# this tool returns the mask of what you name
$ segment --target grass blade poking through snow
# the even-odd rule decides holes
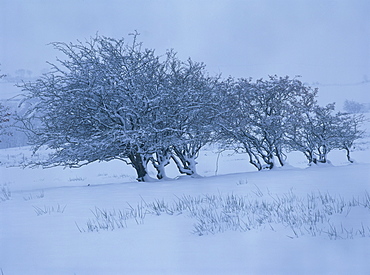
[[[334,196],[328,193],[324,194],[310,194],[305,197],[299,197],[291,191],[282,195],[273,195],[269,192],[269,197],[265,198],[263,193],[258,187],[254,198],[232,194],[226,195],[206,195],[195,197],[187,195],[178,198],[172,203],[168,203],[164,200],[156,200],[150,204],[142,201],[135,206],[127,203],[128,207],[124,210],[104,210],[97,208],[93,212],[94,218],[88,221],[86,231],[77,225],[80,232],[92,232],[102,230],[113,230],[117,228],[127,228],[127,220],[134,220],[137,225],[143,224],[147,215],[158,216],[163,214],[172,215],[178,215],[183,214],[195,221],[193,233],[199,236],[224,232],[229,230],[246,232],[251,230],[262,229],[277,231],[285,231],[285,235],[291,238],[297,238],[304,235],[316,237],[322,235],[332,239],[351,238],[355,236],[370,237],[370,224],[361,224],[361,228],[345,228],[342,222],[349,218],[352,209],[356,207],[370,208],[370,196],[366,192],[362,204],[358,203],[360,198],[345,201],[342,197]],[[370,220],[370,215],[370,211],[365,211],[369,216],[360,218],[364,221]]]
[[[47,206],[41,207],[33,206],[34,209],[37,215],[37,216],[46,215],[44,214],[60,213],[64,213],[66,206],[67,205],[63,206],[62,207],[59,203],[58,205],[54,207],[55,206]]]
[[[0,201],[3,201],[10,200],[11,196],[11,193],[8,186],[5,184],[4,183],[1,187],[0,192]]]

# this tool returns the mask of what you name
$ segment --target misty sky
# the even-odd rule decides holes
[[[48,43],[57,41],[68,42],[84,41],[97,33],[116,38],[126,37],[136,29],[141,35],[139,39],[143,42],[145,47],[154,48],[159,55],[171,48],[178,52],[180,58],[185,59],[189,57],[195,60],[204,62],[212,75],[220,73],[224,76],[264,78],[271,74],[295,76],[302,75],[302,81],[312,84],[316,82],[323,96],[344,93],[350,90],[354,99],[367,98],[370,92],[370,43],[370,0],[310,0],[304,1],[290,0],[134,0],[0,0],[0,60],[2,73],[13,75],[17,69],[31,70],[35,77],[50,67],[45,61],[55,62],[55,58],[58,53]]]

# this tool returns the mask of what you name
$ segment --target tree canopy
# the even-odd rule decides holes
[[[191,60],[181,61],[173,50],[158,56],[153,49],[143,48],[136,33],[128,40],[97,36],[84,43],[52,43],[56,50],[64,54],[65,59],[58,59],[56,64],[51,64],[51,70],[36,81],[20,85],[26,93],[23,101],[26,111],[19,118],[35,149],[45,146],[53,150],[48,161],[33,164],[49,167],[57,165],[77,167],[96,161],[122,160],[136,169],[138,181],[150,180],[147,167],[150,162],[157,171],[157,179],[166,179],[165,167],[173,160],[180,173],[196,177],[196,160],[201,148],[208,143],[215,142],[236,150],[241,150],[248,154],[250,163],[258,169],[271,169],[277,165],[284,166],[287,150],[297,150],[303,152],[310,163],[326,162],[328,152],[334,148],[346,150],[350,162],[349,152],[354,141],[362,137],[363,133],[360,129],[361,117],[343,113],[333,114],[334,105],[320,106],[316,103],[317,90],[303,84],[298,78],[271,76],[267,79],[252,80],[247,78],[235,79],[231,77],[223,79],[219,76],[209,76],[204,64]]]

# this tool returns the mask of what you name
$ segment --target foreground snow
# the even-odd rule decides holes
[[[1,150],[0,185],[0,273],[6,274],[367,274],[370,268],[368,257],[370,253],[370,208],[366,203],[370,189],[370,163],[366,162],[366,152],[356,152],[353,157],[359,160],[359,164],[347,165],[341,157],[333,155],[334,165],[304,169],[292,167],[270,171],[255,172],[247,164],[244,156],[223,152],[217,162],[217,155],[210,149],[201,153],[198,171],[205,177],[193,179],[183,178],[171,181],[142,183],[134,182],[134,171],[120,162],[98,163],[74,170],[58,168],[46,169],[22,169],[8,166],[28,157],[25,148]],[[200,237],[196,229],[200,219],[191,215],[188,208],[173,213],[152,211],[155,204],[170,207],[185,199],[200,199],[212,196],[226,200],[230,196],[241,198],[256,205],[273,205],[274,200],[285,198],[308,203],[311,196],[335,200],[332,206],[343,206],[342,214],[338,209],[322,209],[321,213],[326,213],[327,220],[320,224],[315,237],[305,229],[295,233],[292,226],[267,219],[259,225],[246,230],[225,226],[223,232],[206,232]],[[89,224],[98,225],[97,212],[118,215],[119,211],[132,214],[123,228],[89,230]],[[297,156],[293,165],[304,167],[304,160]],[[104,217],[100,217],[100,222],[104,224]],[[169,176],[176,176],[174,171]],[[195,211],[202,211],[201,207]]]

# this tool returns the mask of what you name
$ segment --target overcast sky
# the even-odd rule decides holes
[[[195,60],[204,62],[211,74],[221,73],[226,76],[262,78],[271,74],[295,76],[301,74],[303,82],[312,83],[317,82],[319,88],[328,94],[353,89],[354,99],[370,97],[370,85],[366,81],[370,79],[370,0],[306,0],[166,0],[0,0],[0,60],[2,73],[13,74],[19,69],[31,70],[35,77],[50,67],[45,62],[54,62],[57,52],[48,43],[57,41],[66,42],[74,42],[78,39],[84,41],[97,33],[116,38],[127,37],[130,32],[137,30],[145,47],[153,48],[160,54],[171,48],[175,49],[183,59],[190,57]]]

